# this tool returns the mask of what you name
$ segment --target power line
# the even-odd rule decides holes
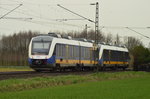
[[[150,29],[150,27],[129,27],[117,26],[99,26],[103,28],[101,29],[106,28],[122,28],[120,29],[125,28],[134,32],[146,38],[150,39],[150,37],[147,36],[137,31],[133,30],[133,28],[136,29]]]
[[[59,4],[56,5],[74,14],[78,16],[91,22],[96,23],[94,21],[81,15],[70,10],[64,7]]]
[[[21,3],[20,5],[11,10],[2,16],[0,18],[1,19],[5,17],[7,15],[15,10],[21,6],[23,5]]]
[[[14,19],[18,20],[16,19],[21,20],[32,20],[34,18],[29,18],[17,17],[5,17],[2,19]]]
[[[126,26],[99,26],[101,27],[108,28],[113,28],[111,29],[115,28],[113,29],[118,28],[126,28]],[[150,29],[150,27],[130,27],[128,28],[137,29]],[[128,27],[128,26],[127,25],[127,27]]]
[[[27,1],[22,1],[12,0],[8,0],[8,1],[16,3],[23,3],[24,5],[28,4],[26,5],[36,6],[40,5],[41,6],[56,6],[56,4],[54,2],[53,4],[47,3],[41,3],[43,4],[39,3],[35,3]],[[88,3],[81,3],[83,4],[79,3],[78,4],[76,3],[77,4],[73,3],[63,3],[63,5],[65,5],[69,6],[67,5],[72,6],[88,6]]]
[[[46,18],[44,18],[42,16],[42,18],[38,16],[37,16],[30,14],[24,13],[19,11],[15,11],[13,12],[20,13],[21,14],[30,16],[35,17],[39,19],[50,20]],[[9,11],[9,9],[1,7],[0,8],[8,11]]]
[[[85,19],[55,19],[53,20],[60,21],[71,21],[69,20],[73,21],[82,20],[87,20]]]
[[[128,27],[125,27],[128,29],[144,37],[150,39],[150,37],[147,36],[142,34],[142,33],[136,31]]]
[[[32,21],[31,20],[29,21],[29,20],[20,20],[20,21],[30,22],[30,23],[39,24],[39,25],[44,25],[44,26],[50,27],[48,25],[45,24],[55,24],[55,25],[59,25],[58,22],[57,23],[48,22],[48,21],[56,21],[56,19],[48,19],[48,18],[39,17],[39,16],[31,15],[31,14],[27,14],[19,11],[15,11],[16,13],[19,13],[24,15],[29,15],[29,16],[32,16],[37,18],[41,20],[42,19],[45,20],[45,21],[35,21],[35,20],[32,20]],[[73,27],[82,27],[77,25],[69,24],[63,22],[63,25],[66,25],[66,26],[73,26]],[[8,10],[9,11],[10,10],[2,7],[0,7],[1,8],[5,10]],[[45,22],[45,21],[47,21]],[[17,19],[16,19],[17,20]],[[62,24],[61,25],[62,25]]]

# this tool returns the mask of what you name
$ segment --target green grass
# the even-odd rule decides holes
[[[150,99],[150,93],[149,95],[150,87],[150,77],[143,77],[141,78],[132,78],[121,80],[101,81],[84,83],[69,85],[53,87],[37,89],[30,90],[26,91],[14,92],[4,93],[0,93],[0,99]]]
[[[83,76],[75,75],[60,76],[54,77],[38,77],[26,79],[13,79],[0,81],[0,99],[93,99],[143,99],[150,99],[150,93],[149,95],[150,89],[150,73],[144,72],[118,72],[116,73],[96,73],[88,75],[81,75]]]

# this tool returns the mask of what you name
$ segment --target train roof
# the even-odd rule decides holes
[[[103,50],[107,49],[105,50],[110,50],[121,51],[128,52],[128,49],[124,46],[125,47],[121,46],[122,47],[118,46],[112,46],[108,45],[98,44],[98,47]]]
[[[79,45],[88,47],[92,47],[94,43],[94,41],[92,40],[88,40],[84,38],[78,38],[72,39],[69,35],[68,37],[66,36],[62,36],[59,34],[51,33],[47,33],[49,34],[41,34],[37,36],[32,38],[33,41],[52,41],[52,40],[56,43],[64,44],[75,45]],[[115,45],[107,44],[103,42],[104,43],[99,43],[97,46],[98,48],[112,50],[123,51],[128,52],[128,49],[124,46],[119,46]]]
[[[32,40],[35,41],[53,41],[54,43],[65,44],[74,45],[78,46],[81,45],[79,46],[92,47],[93,45],[93,43],[85,41],[74,39],[72,39],[60,38],[47,35],[38,35],[40,36],[33,37]]]

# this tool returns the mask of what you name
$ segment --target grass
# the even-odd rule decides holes
[[[34,71],[30,68],[28,67],[30,66],[0,66],[0,72],[5,72],[18,71]]]
[[[110,80],[107,79],[107,80],[92,82],[87,82],[74,84],[70,85],[58,86],[54,86],[46,88],[35,89],[22,91],[0,93],[0,99],[150,99],[150,93],[149,95],[150,87],[150,76],[147,76],[147,74],[144,74],[143,77],[128,78],[124,79]]]
[[[0,92],[4,92],[17,91],[32,90],[30,89],[44,88],[56,86],[68,85],[72,84],[76,84],[86,82],[93,82],[102,81],[119,80],[131,78],[137,78],[146,77],[150,77],[150,74],[145,72],[117,72],[115,73],[95,73],[87,75],[81,75],[83,76],[77,75],[71,75],[59,76],[53,77],[49,76],[43,77],[37,77],[25,79],[12,79],[0,81]]]

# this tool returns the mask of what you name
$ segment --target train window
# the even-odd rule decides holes
[[[56,55],[58,58],[62,58],[63,57],[64,58],[66,53],[65,49],[66,51],[66,49],[64,44],[56,44]]]
[[[125,60],[128,61],[130,59],[129,54],[128,52],[125,52]]]
[[[59,48],[59,56],[62,57],[62,45],[60,43]]]
[[[79,46],[75,46],[75,55],[76,59],[79,59],[80,54],[79,56],[80,53],[79,50],[80,47]]]
[[[90,61],[90,48],[87,48],[87,50],[86,55],[88,56],[86,56],[88,61],[89,59]]]
[[[48,55],[51,44],[51,42],[47,41],[39,42],[41,41],[33,41],[32,46],[32,55],[38,54],[42,55],[40,54]]]
[[[104,50],[103,56],[104,60],[105,61],[109,61],[109,50]]]
[[[71,46],[72,54],[71,52],[72,56],[72,59],[74,59],[74,46]]]
[[[90,48],[85,48],[84,53],[84,57],[86,60],[90,60]]]
[[[73,46],[71,46],[71,58],[74,59],[73,54]]]
[[[68,44],[68,59],[70,59],[70,46]]]
[[[81,47],[81,59],[84,60],[84,55],[85,57],[84,52],[84,47]]]
[[[86,60],[86,52],[87,50],[84,46],[83,50],[84,48],[84,53],[83,51],[84,55],[84,59]]]
[[[110,61],[113,61],[114,59],[113,55],[114,51],[112,49],[110,52]]]
[[[56,56],[58,56],[58,45],[56,43]]]
[[[68,58],[71,59],[73,58],[73,47],[70,45],[68,45]]]
[[[64,59],[65,57],[66,52],[65,54],[66,51],[66,48],[64,44],[63,43],[61,47],[62,49],[62,55]]]

